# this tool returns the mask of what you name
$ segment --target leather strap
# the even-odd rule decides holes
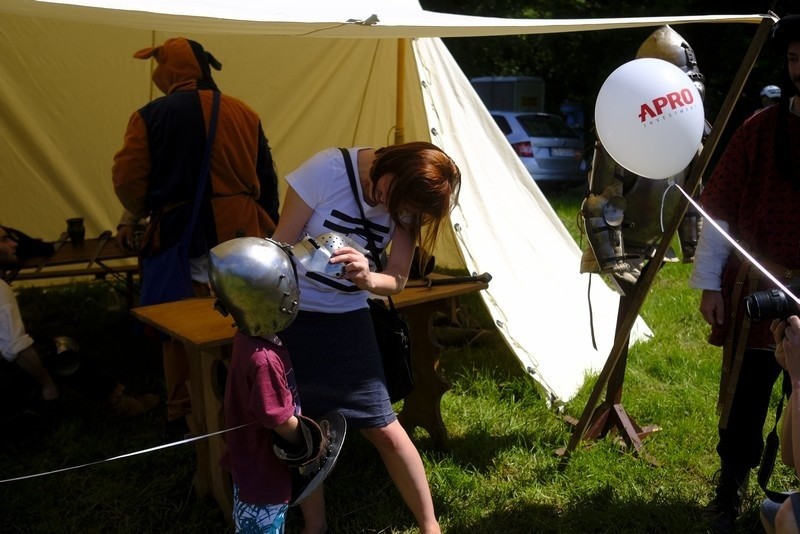
[[[769,259],[763,258],[756,258],[757,261],[768,271],[777,278],[785,280],[789,280],[800,277],[800,269],[790,269]]]
[[[776,409],[775,423],[771,431],[766,438],[764,449],[757,475],[757,479],[759,484],[769,499],[775,502],[782,502],[788,497],[788,493],[772,491],[766,487],[773,471],[780,443],[777,426],[780,420],[784,404],[784,400],[789,398],[791,391],[791,382],[788,373],[783,371],[783,379],[781,397]],[[792,415],[787,413],[787,418]]]
[[[744,287],[746,280],[748,287],[746,295],[756,290],[761,273],[746,259],[744,258],[737,274],[730,301],[729,322],[723,347],[723,361],[718,402],[718,408],[720,412],[719,428],[726,428],[738,380],[751,323],[749,318],[744,314],[738,338],[734,339],[736,321],[745,292]]]
[[[355,173],[352,163],[349,151],[344,148],[339,148],[343,156],[351,187],[362,218],[365,234],[367,241],[367,248],[370,252],[373,260],[375,263],[377,272],[381,272],[383,268],[378,250],[371,232],[367,223],[368,222],[357,189]],[[395,306],[390,296],[387,297],[392,313],[396,314]]]
[[[212,149],[217,128],[220,97],[220,91],[214,91],[212,105],[210,121],[205,154],[198,183],[190,220],[185,230],[181,240],[187,247],[199,216],[200,206],[208,181],[208,177],[210,173],[210,161]]]

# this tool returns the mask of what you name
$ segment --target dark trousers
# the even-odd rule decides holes
[[[774,351],[763,349],[748,349],[744,352],[742,365],[726,429],[719,429],[719,441],[716,449],[722,461],[723,471],[732,470],[736,474],[744,474],[747,470],[759,466],[764,443],[764,424],[766,420],[774,384],[782,370],[775,360]]]

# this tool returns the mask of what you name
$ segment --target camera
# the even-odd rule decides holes
[[[787,295],[784,291],[778,288],[773,288],[754,292],[744,298],[745,308],[746,313],[749,318],[754,321],[770,320],[775,319],[785,319],[792,315],[800,315],[800,307],[791,295]],[[800,280],[794,280],[785,286],[795,296],[800,295]]]

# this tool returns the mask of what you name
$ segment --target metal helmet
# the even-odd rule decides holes
[[[344,247],[352,247],[368,257],[370,253],[348,236],[335,232],[327,232],[316,237],[306,236],[292,246],[292,254],[296,261],[308,271],[322,274],[336,278],[340,278],[344,273],[344,264],[331,264],[329,261],[333,252]]]
[[[210,284],[217,298],[215,306],[224,316],[231,315],[240,331],[252,336],[258,336],[276,333],[288,327],[294,320],[298,312],[299,290],[295,266],[287,247],[273,240],[253,237],[242,237],[223,242],[210,250],[208,257]]]
[[[705,94],[704,76],[699,70],[694,52],[690,45],[675,31],[668,25],[664,25],[652,33],[640,46],[635,58],[655,58],[664,60],[678,67],[689,76],[697,88],[703,99]]]
[[[779,86],[773,85],[768,85],[763,87],[760,93],[760,96],[772,99],[780,99],[781,95],[781,90]]]

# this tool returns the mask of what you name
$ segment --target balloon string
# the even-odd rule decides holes
[[[719,224],[710,217],[692,197],[677,184],[673,184],[688,200],[698,211],[706,221],[710,223],[748,260],[774,283],[786,294],[790,296],[799,306],[800,304],[800,299],[796,296],[751,255],[735,240],[721,228]]]
[[[662,234],[665,232],[664,218],[665,204],[666,200],[666,196],[670,188],[676,185],[672,176],[667,179],[668,186],[665,190],[662,195],[660,211],[660,226]]]
[[[39,473],[0,480],[0,484],[35,478],[83,468],[152,452],[201,440],[252,425],[253,423],[246,423],[238,426],[218,431],[173,442],[108,458],[101,460],[91,462]]]

